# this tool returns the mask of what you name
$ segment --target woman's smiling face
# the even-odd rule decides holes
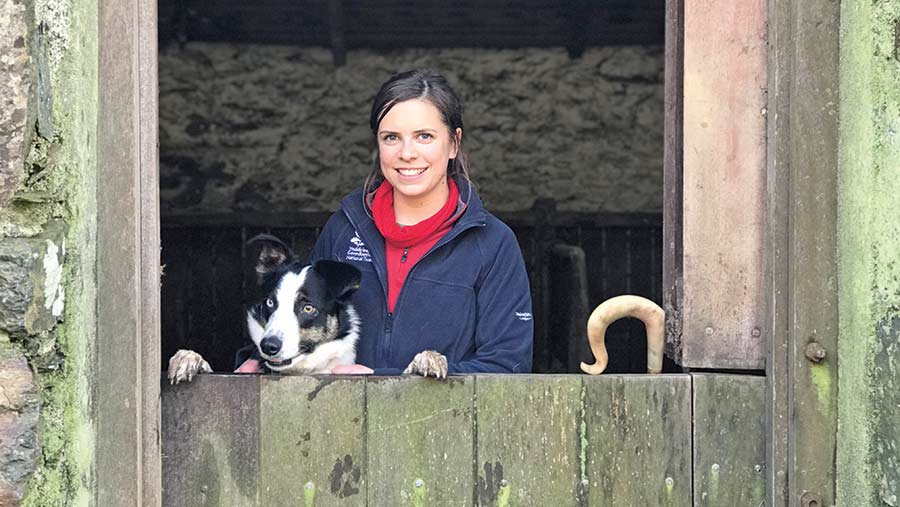
[[[449,160],[456,157],[461,129],[456,130],[456,140],[452,138],[439,110],[427,100],[412,99],[395,104],[382,119],[377,133],[381,172],[394,188],[394,199],[410,207],[440,208],[446,201],[449,191],[446,183],[447,169]]]

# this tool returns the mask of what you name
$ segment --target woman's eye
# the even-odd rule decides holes
[[[274,301],[270,298],[266,299],[265,303],[268,308],[273,308],[275,305]]]
[[[388,134],[383,137],[384,142],[388,143],[392,143],[398,141],[399,137],[393,134]]]
[[[305,304],[302,309],[304,313],[311,314],[315,311],[315,307],[309,304]]]
[[[432,134],[428,133],[420,133],[419,135],[419,139],[424,141],[428,141],[432,140],[434,136]]]

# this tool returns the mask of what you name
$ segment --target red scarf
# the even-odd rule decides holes
[[[410,270],[433,245],[451,229],[459,214],[455,214],[459,198],[458,188],[452,179],[448,179],[449,196],[447,201],[439,211],[430,217],[414,225],[402,226],[397,224],[393,207],[393,188],[388,181],[384,181],[376,191],[371,207],[375,225],[385,239],[386,257],[388,276],[388,309],[392,314],[403,284]]]

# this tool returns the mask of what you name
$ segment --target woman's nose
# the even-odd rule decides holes
[[[417,153],[414,146],[412,142],[404,142],[401,151],[400,155],[403,160],[409,160],[413,159],[417,157]]]

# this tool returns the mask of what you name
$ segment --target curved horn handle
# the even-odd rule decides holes
[[[623,295],[606,300],[593,311],[588,319],[587,328],[588,337],[592,352],[595,358],[595,364],[591,365],[581,362],[581,368],[586,374],[597,375],[604,371],[608,363],[608,355],[605,343],[605,334],[608,326],[613,322],[624,317],[633,317],[642,321],[645,325],[647,336],[647,365],[649,373],[660,373],[662,369],[662,358],[664,346],[664,311],[657,305],[646,298],[630,295]]]

